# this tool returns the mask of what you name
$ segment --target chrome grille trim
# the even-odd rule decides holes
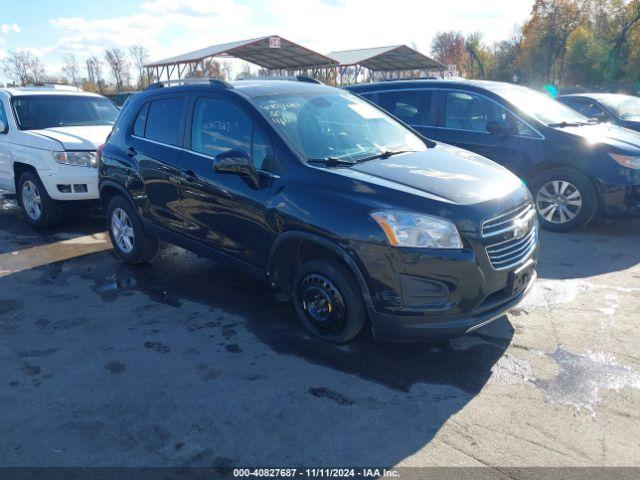
[[[529,258],[536,248],[538,240],[538,228],[535,208],[530,204],[525,204],[483,222],[481,236],[487,240],[500,235],[502,240],[484,246],[491,265],[496,270],[506,270],[523,263]],[[523,226],[529,226],[528,231],[521,236]]]
[[[489,220],[486,220],[482,225],[482,237],[487,238],[508,232],[514,229],[513,225],[515,221],[525,218],[530,215],[535,215],[535,210],[532,204],[528,204],[511,210]],[[495,229],[504,225],[507,227]]]

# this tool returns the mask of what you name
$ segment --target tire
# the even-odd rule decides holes
[[[32,225],[39,228],[45,228],[53,226],[59,222],[63,212],[63,208],[61,203],[50,198],[45,188],[36,172],[32,171],[26,171],[19,177],[17,188],[17,194],[18,200],[27,221]]]
[[[107,228],[115,253],[120,260],[127,264],[139,264],[147,262],[153,258],[157,252],[158,248],[158,240],[154,237],[147,233],[142,221],[133,207],[130,202],[121,195],[116,195],[110,200],[107,210]]]
[[[293,301],[298,316],[305,327],[316,336],[325,340],[335,343],[345,343],[355,338],[361,332],[366,320],[366,309],[362,294],[352,273],[344,264],[333,260],[314,259],[301,265],[297,270],[294,277]]]
[[[566,232],[582,228],[591,222],[595,215],[598,207],[598,196],[594,185],[588,177],[576,170],[568,168],[554,168],[542,173],[535,178],[531,185],[531,190],[538,213],[540,225],[547,230],[562,232]]]

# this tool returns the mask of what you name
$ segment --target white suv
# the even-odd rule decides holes
[[[99,198],[96,153],[97,147],[105,142],[119,113],[117,107],[107,98],[70,87],[44,86],[0,89],[0,189],[16,193],[27,220],[34,225],[41,227],[51,226],[59,220],[64,202],[72,200],[94,200]]]

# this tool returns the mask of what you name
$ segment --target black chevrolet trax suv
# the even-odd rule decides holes
[[[100,197],[107,209],[108,230],[117,255],[126,263],[146,262],[156,253],[159,238],[232,265],[280,289],[291,298],[301,322],[316,336],[337,343],[351,340],[368,324],[376,338],[409,341],[459,335],[473,330],[503,315],[521,300],[534,280],[539,229],[531,196],[523,183],[506,169],[474,153],[426,139],[350,92],[303,80],[297,81],[270,80],[227,83],[214,80],[171,87],[158,84],[132,97],[125,106],[105,146],[99,152]]]

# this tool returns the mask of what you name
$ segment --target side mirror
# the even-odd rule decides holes
[[[232,149],[215,156],[214,170],[219,173],[233,174],[245,177],[249,180],[257,187],[259,187],[259,175],[248,154],[246,151],[239,149]]]

